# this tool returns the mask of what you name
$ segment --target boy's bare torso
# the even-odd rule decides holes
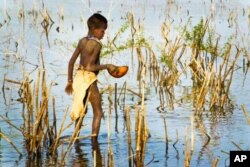
[[[79,45],[78,45],[80,52],[80,65],[84,67],[87,71],[91,66],[96,65],[100,65],[100,55],[101,45],[96,41],[92,39],[88,39],[88,37],[84,37],[79,41]],[[98,71],[94,72],[97,73],[98,73]]]

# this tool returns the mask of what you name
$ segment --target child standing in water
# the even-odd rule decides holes
[[[81,113],[85,112],[84,107],[89,99],[93,109],[93,116],[94,114],[92,125],[92,139],[97,140],[99,132],[102,114],[101,100],[101,96],[98,89],[97,82],[97,76],[100,70],[112,70],[116,68],[116,66],[109,64],[100,65],[100,53],[102,46],[100,41],[103,37],[106,29],[108,25],[107,20],[105,17],[98,13],[94,13],[88,20],[87,23],[89,31],[87,36],[80,39],[76,48],[69,62],[68,67],[68,81],[65,90],[67,94],[73,93],[73,103],[71,115],[71,119],[77,124]],[[75,62],[80,54],[80,64],[73,81],[73,71]]]

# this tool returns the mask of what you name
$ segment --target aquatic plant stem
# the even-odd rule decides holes
[[[4,133],[0,131],[0,137],[1,137],[6,140],[10,145],[11,143],[11,146],[15,149],[17,153],[19,153],[20,156],[22,156],[22,154],[15,145]]]

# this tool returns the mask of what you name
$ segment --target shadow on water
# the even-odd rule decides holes
[[[40,167],[44,166],[45,162],[44,164],[44,158],[45,160],[43,153],[38,153],[38,155],[33,157],[31,157],[27,156],[25,164],[26,167],[33,167],[35,166]]]
[[[94,166],[95,166],[99,167],[97,166],[102,166],[103,159],[102,156],[99,143],[98,141],[93,141],[92,139],[92,152],[94,159]]]
[[[77,140],[74,145],[75,150],[75,154],[76,154],[72,163],[72,166],[76,167],[85,166],[89,166],[89,161],[86,157],[86,152],[85,154],[81,147],[83,147],[80,142],[80,141]]]
[[[99,167],[103,166],[103,159],[101,153],[100,146],[98,142],[91,142],[91,146],[92,150],[91,155],[92,153],[92,158],[90,161],[89,156],[89,143],[85,144],[84,141],[78,140],[76,140],[76,141],[73,147],[74,147],[74,153],[73,151],[74,156],[71,158],[69,158],[69,162],[63,166],[80,167],[85,167],[91,166],[92,163],[93,165],[94,166]],[[48,155],[44,155],[44,151],[43,153],[39,153],[39,154],[33,157],[27,157],[26,159],[25,166],[28,167],[32,167],[37,166],[35,167],[50,166],[56,166],[58,165],[60,160],[59,160],[57,156],[52,157],[47,154]],[[88,149],[86,153],[83,148]],[[18,160],[17,163],[18,165]]]

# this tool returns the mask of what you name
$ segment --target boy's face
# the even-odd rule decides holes
[[[100,40],[104,37],[105,31],[107,29],[103,28],[98,28],[94,29],[94,36]]]

